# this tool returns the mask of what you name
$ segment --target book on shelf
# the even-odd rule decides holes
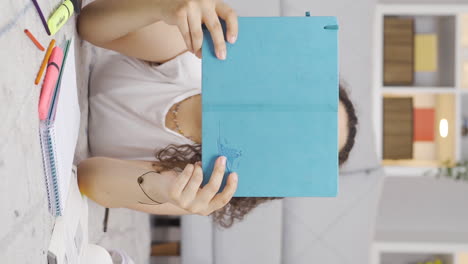
[[[436,72],[438,68],[438,36],[435,34],[416,34],[415,37],[415,53],[414,51],[415,59],[414,57],[415,65],[415,72]]]
[[[412,85],[414,80],[414,18],[385,17],[384,22],[384,70],[383,74],[384,80],[384,85],[390,86],[393,85]]]

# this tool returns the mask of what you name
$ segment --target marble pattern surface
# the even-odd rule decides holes
[[[0,57],[3,63],[0,64],[0,114],[2,121],[0,130],[0,263],[46,263],[47,250],[54,224],[54,219],[48,212],[47,199],[38,132],[39,122],[37,108],[41,85],[34,85],[34,80],[44,55],[42,51],[36,48],[23,32],[27,28],[38,40],[46,48],[52,38],[46,33],[31,0],[4,0],[0,5]],[[116,248],[124,250],[138,263],[149,262],[150,231],[148,215],[124,209],[110,209],[108,233],[102,233],[102,224],[104,213],[104,208],[90,201],[89,207],[90,241],[108,248]],[[75,157],[75,163],[88,157],[87,126],[88,105],[87,101],[88,89],[88,77],[93,64],[101,51],[77,37],[75,27],[76,15],[53,37],[59,45],[66,39],[75,36],[76,62],[81,114],[80,134]],[[51,1],[37,0],[46,18],[61,3],[57,0]]]

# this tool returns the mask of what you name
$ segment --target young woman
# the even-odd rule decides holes
[[[94,157],[84,161],[78,166],[78,178],[81,191],[95,201],[106,207],[124,207],[155,214],[190,214],[209,215],[213,213],[217,222],[224,226],[231,226],[234,220],[239,219],[259,204],[275,198],[232,198],[237,186],[238,175],[232,172],[228,177],[227,184],[223,192],[218,193],[225,170],[226,158],[219,156],[208,184],[201,187],[203,173],[199,162],[201,158],[201,68],[202,24],[206,25],[212,35],[217,57],[222,60],[227,57],[225,39],[234,44],[238,34],[236,13],[226,4],[217,0],[122,0],[118,1],[98,0],[83,8],[78,20],[78,31],[82,38],[96,45],[119,53],[100,63],[93,72],[90,84],[90,111],[89,134],[91,152]],[[340,87],[339,124],[339,165],[345,162],[354,143],[357,121],[353,106],[344,89]],[[224,37],[218,16],[226,21],[227,31]]]

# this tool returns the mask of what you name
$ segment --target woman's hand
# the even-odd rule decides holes
[[[222,156],[217,159],[217,160],[211,177],[209,183],[202,188],[200,186],[203,180],[203,174],[202,169],[199,164],[188,164],[175,180],[169,191],[169,202],[191,213],[206,216],[223,207],[230,201],[237,188],[238,177],[236,173],[231,173],[228,178],[227,183],[222,193],[218,193],[224,176],[226,164],[226,158]]]
[[[234,10],[225,3],[219,0],[159,0],[156,9],[159,14],[158,16],[165,22],[170,25],[176,25],[179,29],[189,50],[201,58],[201,50],[203,38],[202,23],[206,25],[211,34],[214,44],[216,55],[219,59],[226,59],[226,46],[222,28],[218,16],[222,18],[226,23],[227,29],[226,38],[231,44],[236,41],[238,33],[238,25],[237,16]]]

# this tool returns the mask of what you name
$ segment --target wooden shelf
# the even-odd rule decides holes
[[[465,256],[468,251],[468,244],[452,243],[443,243],[421,242],[398,242],[376,241],[372,247],[372,257],[371,264],[393,263],[391,262],[382,262],[385,261],[404,261],[402,262],[392,262],[395,263],[415,263],[413,257],[416,256],[423,258],[426,256],[430,257],[433,256],[442,258],[444,264],[466,264],[459,261],[465,258]]]
[[[465,154],[461,145],[462,139],[460,131],[462,111],[467,108],[463,100],[468,94],[468,88],[462,88],[462,73],[463,61],[467,61],[468,48],[462,45],[463,39],[461,35],[464,31],[462,27],[462,14],[468,14],[468,4],[387,4],[378,4],[376,11],[376,18],[374,30],[374,92],[373,115],[377,144],[376,148],[378,157],[382,160],[385,172],[395,175],[419,175],[438,166],[427,162],[423,164],[419,161],[412,163],[400,164],[383,160],[383,100],[384,96],[390,97],[397,96],[417,97],[420,103],[424,96],[431,95],[440,96],[449,95],[453,96],[453,109],[449,121],[454,151],[453,159],[460,160]],[[414,85],[400,86],[384,85],[384,25],[385,17],[414,17],[416,34],[436,34],[438,38],[438,71],[434,73],[415,73]],[[419,144],[419,150],[429,146]]]
[[[457,92],[455,87],[429,87],[407,86],[385,86],[382,88],[382,92],[385,93],[407,94],[429,93],[432,94],[453,93]],[[467,91],[468,93],[468,88]]]
[[[437,257],[442,260],[444,264],[467,264],[460,261],[465,259],[468,248],[468,244],[448,243],[413,242],[386,242],[380,241],[373,244],[372,249],[372,264],[393,263],[415,263],[427,257]]]
[[[383,121],[384,115],[383,108],[384,96],[391,97],[426,97],[430,95],[447,98],[452,97],[451,102],[446,102],[440,108],[446,109],[453,108],[449,121],[451,126],[449,130],[455,150],[454,159],[459,160],[468,155],[468,151],[463,151],[462,143],[468,142],[460,133],[462,117],[468,110],[468,88],[462,88],[462,73],[463,61],[468,61],[468,48],[461,46],[461,35],[464,31],[460,26],[461,14],[468,13],[468,4],[451,5],[441,4],[437,5],[417,4],[379,4],[376,10],[376,18],[374,30],[374,64],[373,75],[374,99],[373,106],[374,130],[376,134],[376,141],[377,154],[381,161],[386,175],[397,177],[406,177],[406,180],[416,180],[426,173],[437,169],[437,162],[416,160],[407,161],[406,164],[389,160],[383,160]],[[433,21],[428,23],[436,26],[428,32],[419,31],[416,27],[416,33],[434,33],[439,35],[439,61],[437,78],[430,79],[434,76],[420,75],[415,77],[414,86],[384,86],[384,20],[385,16],[410,16],[415,18],[415,24],[418,28],[418,20],[424,24],[424,19],[433,16]],[[442,257],[445,264],[467,264],[459,260],[462,252],[468,253],[468,233],[448,233],[443,230],[437,233],[422,229],[415,229],[412,233],[405,229],[400,232],[390,228],[387,234],[377,234],[372,249],[372,264],[393,263],[400,264],[417,263],[419,258]],[[429,82],[422,78],[435,81]],[[436,117],[437,121],[442,117]],[[416,176],[412,179],[408,176]]]

